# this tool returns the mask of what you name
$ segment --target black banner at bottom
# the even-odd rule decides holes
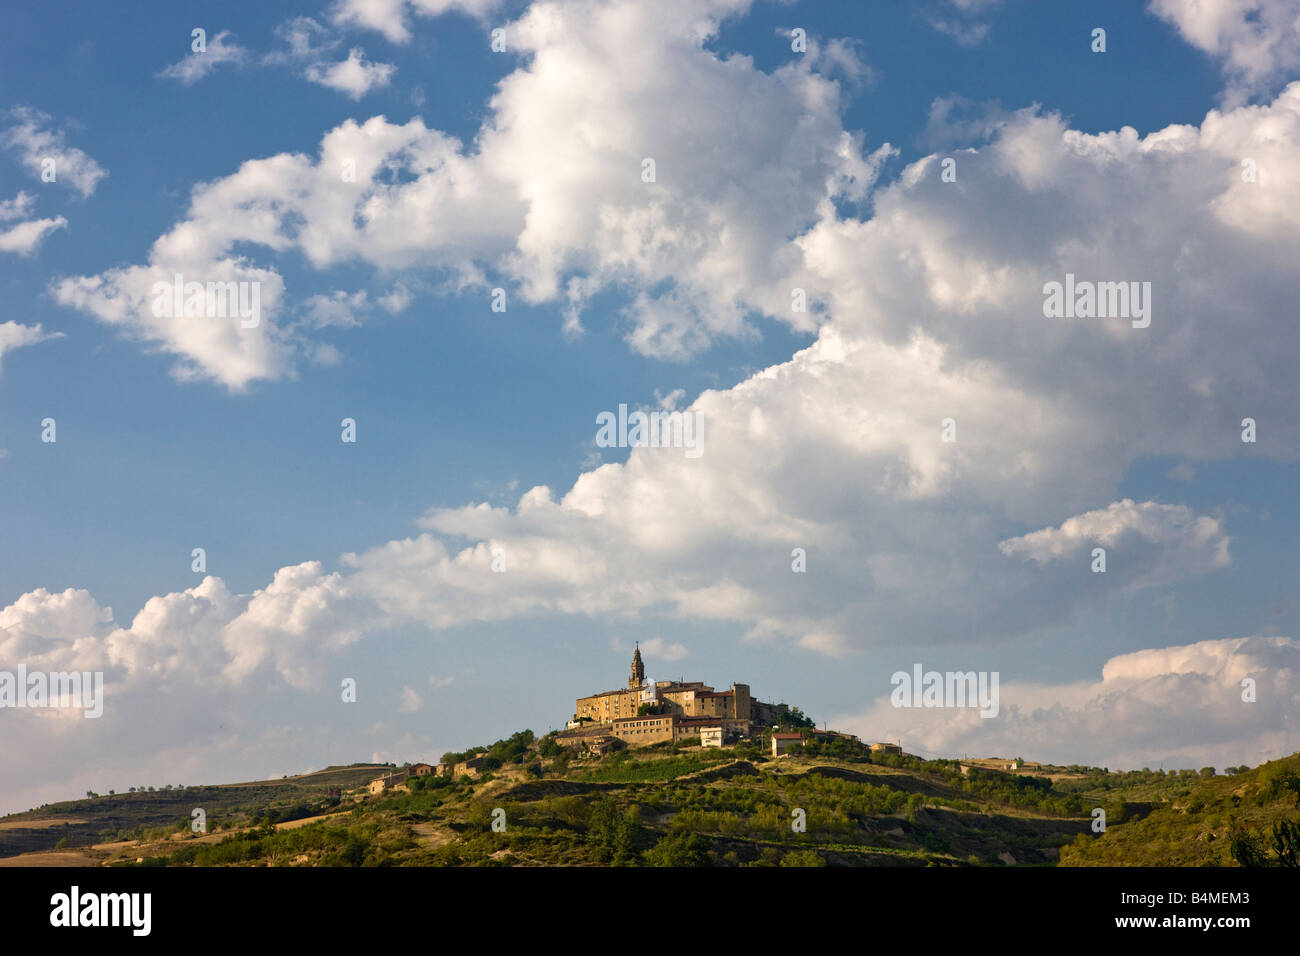
[[[539,929],[600,933],[663,929],[677,915],[720,919],[717,930],[765,939],[784,930],[806,937],[819,923],[888,926],[921,933],[961,930],[991,934],[1068,931],[1072,937],[1181,937],[1194,933],[1226,942],[1243,933],[1283,930],[1296,895],[1295,872],[1281,869],[795,869],[661,870],[639,869],[336,869],[268,868],[156,869],[0,868],[0,912],[14,940],[36,937],[117,940],[129,945],[154,940],[248,941],[340,944],[429,932],[442,943],[461,937],[536,940]]]

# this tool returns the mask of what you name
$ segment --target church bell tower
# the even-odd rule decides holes
[[[643,662],[639,650],[639,641],[632,660],[631,671],[628,683],[629,689],[639,689],[645,684],[645,672]]]

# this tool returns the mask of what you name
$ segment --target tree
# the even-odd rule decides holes
[[[1295,805],[1296,809],[1300,809],[1300,777],[1293,773],[1289,773],[1285,779],[1284,783],[1284,787],[1296,794]]]
[[[778,718],[778,725],[784,728],[815,728],[815,722],[810,718],[803,714],[801,710],[797,707],[791,707],[788,712]]]
[[[612,798],[606,798],[593,806],[588,825],[588,840],[595,847],[602,862],[618,866],[634,864],[637,855],[641,829],[639,808],[633,806],[624,811]]]
[[[908,821],[916,822],[918,812],[922,807],[924,803],[924,799],[920,794],[914,793],[908,797],[906,813]]]
[[[696,834],[676,833],[665,837],[643,855],[645,865],[657,867],[696,867],[708,865],[707,843]]]
[[[1300,821],[1293,822],[1284,820],[1274,824],[1272,829],[1274,841],[1274,849],[1278,859],[1278,866],[1294,868],[1300,867]]]
[[[1234,860],[1242,867],[1263,867],[1271,865],[1261,838],[1239,829],[1233,829],[1230,840],[1230,852]]]
[[[362,865],[367,854],[368,846],[364,840],[355,835],[349,837],[348,842],[336,855],[337,864],[345,866],[358,867]]]

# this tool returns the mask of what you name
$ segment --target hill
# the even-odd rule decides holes
[[[808,745],[803,753],[772,759],[752,743],[711,750],[670,744],[583,758],[525,730],[487,749],[510,756],[478,778],[413,777],[398,789],[371,796],[364,784],[392,768],[362,764],[284,780],[71,802],[0,820],[0,840],[19,840],[30,853],[0,862],[171,866],[550,865],[876,866],[1137,865],[1275,864],[1270,828],[1296,814],[1300,755],[1228,776],[1192,771],[1112,773],[1100,768],[1025,764],[1010,772],[1004,759],[961,762],[877,754],[844,743]],[[184,823],[196,796],[225,791],[204,805],[226,828],[195,836]],[[94,827],[122,817],[128,807],[135,831]],[[1106,809],[1106,832],[1092,832],[1094,807]],[[52,853],[56,835],[67,838],[66,849]],[[349,793],[326,795],[346,781]]]
[[[286,820],[317,814],[339,802],[338,793],[356,789],[391,767],[372,764],[356,764],[344,767],[330,767],[313,773],[270,780],[231,784],[165,788],[99,796],[53,804],[0,818],[0,861],[20,854],[53,850],[63,841],[71,848],[113,843],[132,843],[166,838],[189,830],[192,809],[204,809],[209,833],[266,819]]]
[[[1108,826],[1105,834],[1080,838],[1062,850],[1062,864],[1079,866],[1180,866],[1275,865],[1289,854],[1288,865],[1297,866],[1296,854],[1300,838],[1300,755],[1294,755],[1231,775],[1187,777],[1179,787],[1170,791],[1143,818]]]

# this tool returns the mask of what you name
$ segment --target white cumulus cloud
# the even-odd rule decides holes
[[[52,126],[52,117],[29,107],[16,107],[11,112],[14,123],[0,132],[0,145],[16,153],[21,163],[33,177],[46,181],[51,173],[53,182],[69,186],[85,198],[93,193],[97,185],[109,173],[83,150],[67,145],[65,132]]]
[[[984,719],[976,709],[893,707],[886,686],[877,700],[859,713],[837,715],[831,722],[871,740],[901,740],[905,751],[932,756],[997,756],[1124,769],[1217,766],[1252,765],[1293,752],[1300,707],[1296,689],[1300,671],[1300,643],[1288,637],[1251,636],[1138,651],[1110,658],[1097,679],[1055,684],[1001,680],[999,687],[999,715]],[[1244,700],[1246,678],[1255,681],[1254,702]]]
[[[357,101],[372,89],[387,86],[396,70],[394,65],[370,62],[360,48],[353,48],[345,60],[332,63],[314,63],[306,69],[305,76],[310,81],[342,92]]]
[[[12,321],[0,322],[0,364],[2,364],[6,353],[22,347],[33,345],[52,339],[63,337],[63,333],[52,332],[47,334],[39,323],[31,326]],[[0,235],[0,241],[4,236]]]
[[[1300,8],[1294,0],[1151,0],[1150,9],[1159,17],[1174,25],[1184,40],[1218,60],[1229,84],[1224,96],[1229,105],[1236,105],[1257,94],[1264,93],[1281,78],[1290,78],[1300,66]]]
[[[331,21],[338,25],[358,27],[378,31],[393,43],[404,44],[411,39],[410,23],[412,16],[434,17],[450,12],[459,12],[481,19],[500,7],[500,0],[337,0],[330,13]]]
[[[174,79],[186,86],[190,86],[205,78],[219,67],[227,64],[238,65],[245,63],[249,57],[248,51],[231,39],[232,35],[229,30],[222,30],[212,37],[205,40],[204,51],[193,50],[181,60],[159,71],[158,76],[163,78]]]

